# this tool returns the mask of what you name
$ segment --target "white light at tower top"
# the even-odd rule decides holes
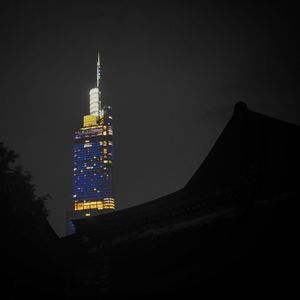
[[[100,106],[100,92],[98,88],[94,88],[89,91],[90,100],[90,115],[92,115],[99,116],[101,107]]]

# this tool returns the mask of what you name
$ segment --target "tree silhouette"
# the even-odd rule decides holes
[[[22,166],[16,164],[16,160],[19,156],[12,150],[10,150],[1,143],[0,144],[0,194],[1,204],[7,214],[8,217],[21,218],[33,216],[40,216],[47,217],[49,213],[46,207],[45,202],[48,200],[49,196],[38,197],[35,192],[35,187],[32,181],[32,177],[29,172],[24,172]]]

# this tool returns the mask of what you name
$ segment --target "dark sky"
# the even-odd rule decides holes
[[[300,104],[296,97],[297,35],[295,8],[273,3],[231,4],[213,1],[190,4],[186,1],[170,1],[157,3],[145,1],[75,1],[65,2],[59,1],[19,2],[11,1],[1,1],[0,18],[1,46],[0,50],[1,76],[0,140],[20,154],[20,163],[31,172],[39,195],[52,194],[48,204],[51,214],[49,221],[59,235],[63,235],[65,228],[65,212],[71,208],[72,164],[72,147],[74,131],[81,127],[83,114],[88,114],[89,104],[88,91],[96,85],[96,70],[97,50],[101,51],[103,97],[105,103],[113,107],[116,156],[114,164],[114,181],[117,204],[119,209],[145,202],[175,191],[184,186],[206,156],[232,114],[234,104],[238,101],[245,101],[250,109],[284,120],[299,124]]]

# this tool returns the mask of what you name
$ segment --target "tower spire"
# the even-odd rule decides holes
[[[98,55],[97,68],[97,88],[99,88],[100,76],[100,54],[98,51]]]

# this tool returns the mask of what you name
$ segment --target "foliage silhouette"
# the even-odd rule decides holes
[[[9,149],[0,142],[0,180],[1,184],[0,189],[0,198],[3,206],[8,216],[16,218],[21,218],[33,216],[40,216],[47,217],[49,213],[46,207],[46,201],[51,197],[48,195],[40,197],[36,195],[35,185],[32,182],[32,177],[30,173],[23,170],[22,166],[15,164],[18,156],[14,151]]]

